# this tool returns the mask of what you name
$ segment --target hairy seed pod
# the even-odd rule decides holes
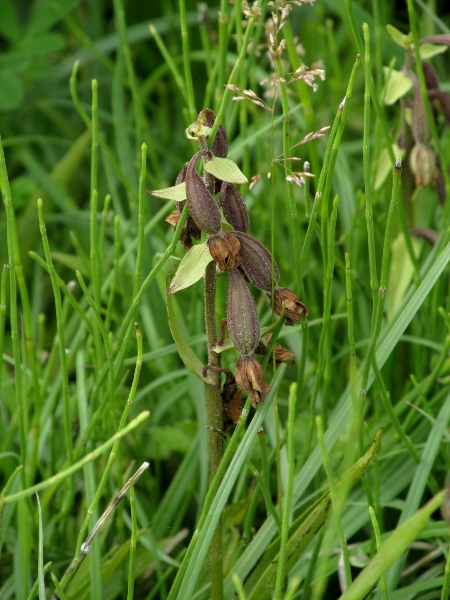
[[[190,214],[197,225],[201,230],[211,234],[217,233],[221,228],[221,217],[219,209],[213,197],[207,188],[205,183],[196,170],[196,164],[198,157],[204,153],[204,151],[199,151],[191,159],[186,170],[186,195]]]
[[[186,173],[189,162],[186,162],[178,175],[176,179],[175,185],[178,185],[184,182],[185,182],[186,177]]]
[[[241,267],[252,284],[262,290],[270,292],[272,289],[272,257],[267,248],[256,239],[245,233],[236,231],[232,233],[239,241],[241,245],[240,257],[242,258],[242,263]],[[280,275],[276,263],[273,264],[273,276],[274,288],[278,285]]]
[[[243,356],[252,355],[259,342],[260,336],[260,329],[256,306],[255,302],[244,278],[237,268],[229,272],[230,280],[228,292],[227,313],[227,324],[231,339],[238,352]]]
[[[245,356],[240,358],[236,366],[236,382],[246,390],[249,396],[252,405],[256,408],[258,404],[262,403],[265,397],[270,390],[270,386],[265,382],[261,364],[252,356]]]
[[[228,144],[227,135],[222,125],[219,125],[218,129],[212,144],[211,150],[214,155],[218,157],[225,158],[228,152]],[[198,117],[198,121],[204,119],[203,123],[208,127],[213,128],[216,117],[215,113],[209,108],[205,108],[199,113]]]
[[[227,222],[237,231],[248,233],[250,225],[249,215],[246,207],[241,195],[235,186],[227,182],[222,182],[220,190],[219,205],[222,209]]]

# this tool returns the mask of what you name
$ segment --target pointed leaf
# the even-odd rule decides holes
[[[169,295],[186,288],[197,282],[201,278],[203,277],[206,267],[213,259],[205,242],[204,243],[193,246],[184,256],[179,265],[175,275],[167,292],[167,295]]]
[[[186,187],[184,182],[174,186],[158,190],[148,190],[147,193],[160,198],[168,200],[181,201],[186,199]]]
[[[399,71],[391,70],[386,87],[385,99],[384,100],[386,105],[392,105],[400,98],[404,96],[412,87],[413,83],[410,77]],[[385,76],[388,76],[389,70],[386,66],[385,69],[384,67]]]
[[[211,160],[205,163],[204,167],[206,171],[221,180],[236,184],[243,184],[248,183],[248,180],[235,163],[231,159],[214,156]]]
[[[423,43],[419,48],[420,56],[422,60],[426,60],[432,57],[442,53],[447,50],[447,45],[437,45],[429,43]]]
[[[406,35],[399,30],[393,26],[387,23],[386,28],[388,33],[394,42],[404,49],[408,49],[412,42],[412,36],[410,32]]]
[[[176,318],[173,298],[169,295],[167,298],[167,307],[169,327],[180,357],[185,366],[202,381],[209,381],[202,376],[203,364],[191,348],[188,342],[180,331]]]

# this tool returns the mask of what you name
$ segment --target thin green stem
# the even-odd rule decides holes
[[[286,559],[287,561],[286,553],[288,542],[292,508],[292,500],[294,476],[295,454],[294,426],[296,413],[297,395],[296,383],[292,383],[290,387],[289,396],[289,407],[287,427],[285,433],[287,440],[288,468],[288,473],[282,521],[279,558],[275,587],[274,600],[281,600],[283,585],[285,577]]]
[[[93,288],[93,295],[96,305],[100,310],[100,288],[99,261],[103,258],[99,254],[99,245],[97,215],[98,187],[98,103],[97,82],[94,78],[92,81],[92,126],[91,130],[92,134],[91,155],[91,171],[90,194],[91,199],[90,212],[90,265]]]
[[[190,122],[193,122],[197,116],[195,105],[195,101],[193,85],[190,62],[190,57],[188,33],[186,19],[186,11],[185,0],[179,0],[181,31],[181,36],[183,52],[183,58],[185,81]]]
[[[228,4],[227,0],[221,0],[218,18],[219,47],[218,66],[216,93],[216,106],[219,106],[219,101],[222,97],[226,74],[226,59],[228,40],[228,23],[229,19],[228,10]]]
[[[135,564],[136,560],[137,527],[136,501],[135,494],[135,490],[133,482],[130,479],[130,501],[131,523],[130,555],[129,558],[128,581],[127,600],[133,600],[134,596]]]
[[[283,158],[285,177],[285,181],[291,220],[291,230],[295,277],[295,290],[298,294],[300,290],[301,269],[300,254],[299,225],[297,207],[294,196],[293,187],[294,184],[288,179],[291,174],[290,159],[290,143],[289,120],[289,106],[287,92],[287,87],[284,78],[284,73],[280,55],[273,55],[277,74],[281,97],[283,116]]]
[[[324,467],[327,475],[331,500],[336,527],[340,541],[341,548],[345,570],[346,582],[347,587],[351,584],[352,580],[351,573],[347,542],[343,528],[340,515],[344,502],[345,489],[338,494],[335,487],[333,475],[328,455],[324,441],[324,433],[322,419],[318,416],[316,420],[317,431],[317,435],[322,455]]]
[[[377,553],[381,549],[382,543],[380,530],[378,522],[375,511],[372,506],[369,506],[369,513],[373,528],[375,537]],[[384,574],[380,578],[382,597],[383,600],[388,600],[388,592],[386,578]]]
[[[133,297],[137,294],[141,283],[143,258],[144,254],[144,231],[145,225],[144,202],[145,189],[146,167],[146,158],[147,148],[146,144],[142,144],[141,149],[142,154],[141,163],[141,171],[139,181],[139,193],[138,216],[138,222],[137,226],[138,234],[138,245],[136,262],[134,286],[133,291]]]
[[[364,101],[364,119],[363,142],[363,162],[365,193],[365,211],[368,239],[369,267],[370,286],[372,294],[373,311],[372,320],[375,315],[375,308],[377,304],[378,282],[377,273],[375,240],[373,222],[373,210],[370,153],[370,112],[371,98],[370,94],[371,74],[370,39],[368,24],[364,23],[363,26],[365,46],[364,61],[365,84]]]
[[[6,302],[7,290],[7,279],[9,272],[9,265],[5,264],[2,270],[0,286],[0,383],[1,385],[3,370],[3,358],[4,338],[7,306]]]
[[[73,457],[72,435],[70,407],[67,363],[64,324],[62,313],[61,298],[57,276],[54,267],[51,255],[50,248],[46,232],[46,228],[43,215],[42,200],[38,199],[37,203],[39,223],[45,257],[48,267],[55,303],[56,320],[57,326],[59,352],[62,378],[63,413],[64,433],[67,460],[72,463]]]

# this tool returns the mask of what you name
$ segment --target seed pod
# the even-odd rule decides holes
[[[241,247],[240,242],[228,231],[220,231],[215,235],[208,237],[207,244],[211,255],[219,267],[223,271],[229,271],[236,268],[241,265],[242,260],[238,255]]]
[[[241,245],[240,257],[242,258],[242,264],[241,266],[251,283],[260,289],[270,292],[272,289],[272,256],[266,247],[248,234],[236,231],[232,233],[239,241]],[[273,279],[275,288],[278,284],[280,274],[275,262],[274,267]]]
[[[196,162],[198,158],[205,151],[199,151],[193,156],[186,169],[186,193],[190,214],[197,225],[201,230],[211,234],[217,233],[221,228],[221,217],[219,209],[215,201],[202,178],[198,174],[196,170]]]
[[[227,136],[225,130],[222,125],[219,125],[218,129],[212,144],[211,149],[213,155],[219,157],[224,158],[227,156],[228,148],[228,143]],[[209,108],[205,108],[199,113],[198,117],[198,121],[204,119],[204,124],[208,127],[213,128],[216,117],[215,113]]]
[[[241,195],[234,185],[227,182],[223,182],[220,189],[219,205],[222,209],[227,222],[237,231],[248,233],[250,224],[248,212]]]
[[[264,398],[270,390],[270,386],[265,382],[261,364],[252,356],[245,356],[240,358],[236,366],[236,382],[246,390],[249,396],[251,403],[254,407],[263,402]]]
[[[176,179],[175,185],[178,185],[184,182],[185,182],[187,168],[189,164],[187,161],[178,175]]]
[[[436,160],[433,149],[428,145],[418,143],[412,149],[410,155],[410,167],[415,176],[415,181],[416,187],[425,187],[435,182],[438,173],[436,165]]]
[[[305,319],[308,314],[308,310],[305,304],[300,301],[294,292],[287,288],[276,288],[274,294],[275,294],[274,303],[274,313],[281,316],[284,307],[285,325],[293,325],[297,322]]]
[[[259,342],[260,336],[260,329],[256,306],[255,302],[245,280],[238,270],[239,269],[235,269],[229,272],[230,280],[228,292],[227,315],[227,322],[229,333],[235,347],[241,355],[252,355]]]

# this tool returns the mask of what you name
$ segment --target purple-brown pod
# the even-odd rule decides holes
[[[227,313],[227,324],[229,333],[235,347],[242,356],[252,355],[258,344],[260,339],[260,329],[256,306],[255,302],[246,282],[237,268],[229,272],[230,280],[228,292]]]
[[[241,249],[239,254],[242,259],[242,263],[241,267],[244,271],[250,282],[258,288],[268,292],[272,291],[272,256],[266,247],[253,237],[245,233],[236,231],[232,233],[238,239],[241,244]],[[273,267],[273,286],[277,287],[280,275],[275,261]]]
[[[223,126],[219,125],[218,129],[212,144],[211,149],[213,154],[218,157],[225,158],[228,152],[228,144],[227,135]],[[203,123],[208,127],[213,128],[216,117],[215,113],[209,108],[205,108],[199,113],[198,117],[198,121],[203,120]]]
[[[228,223],[237,231],[245,233],[248,233],[250,225],[249,215],[242,197],[236,187],[230,183],[223,181],[220,190],[219,204]]]
[[[210,234],[214,234],[221,230],[221,217],[219,209],[213,197],[207,188],[205,183],[196,170],[196,161],[205,151],[198,151],[192,158],[187,167],[185,180],[186,188],[186,195],[190,214],[197,225],[201,230]]]

